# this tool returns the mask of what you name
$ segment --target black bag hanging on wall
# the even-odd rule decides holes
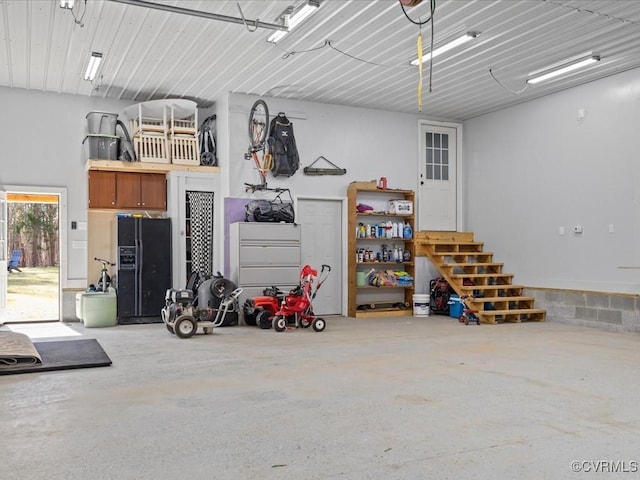
[[[267,141],[269,146],[269,152],[272,156],[273,162],[271,169],[272,174],[276,177],[281,176],[291,177],[298,169],[300,165],[298,152],[293,130],[293,126],[284,113],[280,112],[270,122],[269,136]]]
[[[245,221],[250,222],[274,222],[295,223],[295,214],[291,195],[289,189],[281,189],[273,200],[261,199],[255,199],[250,201],[245,206]],[[283,201],[281,195],[286,191],[289,196],[289,201]]]

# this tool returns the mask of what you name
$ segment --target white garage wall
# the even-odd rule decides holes
[[[619,267],[640,267],[640,70],[634,70],[464,122],[463,162],[465,229],[475,232],[477,240],[486,242],[486,250],[494,251],[496,261],[505,261],[505,269],[516,274],[514,283],[537,287],[577,289],[609,292],[636,293],[640,290],[640,269]],[[583,234],[573,234],[576,225],[583,226]],[[565,235],[559,235],[560,227],[564,227]],[[609,225],[613,225],[614,233],[609,233]]]
[[[301,102],[264,97],[272,116],[281,111],[287,114],[293,125],[301,162],[300,170],[290,178],[268,176],[267,180],[269,187],[289,187],[294,195],[302,194],[309,195],[346,196],[347,185],[352,181],[366,181],[386,176],[389,188],[417,189],[417,115],[412,115],[308,102]],[[230,138],[230,197],[245,197],[244,182],[259,183],[259,177],[252,161],[243,160],[249,144],[247,123],[250,108],[257,97],[240,94],[229,94]],[[346,175],[305,176],[302,169],[315,161],[321,155],[347,171]],[[331,166],[320,161],[315,167],[327,168]]]
[[[92,110],[119,113],[131,103],[93,97],[57,94],[0,87],[0,103],[2,110],[0,117],[0,139],[2,147],[0,177],[0,185],[63,187],[67,188],[67,222],[69,226],[72,221],[87,221],[87,179],[85,165],[88,146],[81,144],[87,132],[85,116]],[[87,266],[86,249],[71,248],[74,241],[87,241],[86,231],[67,228],[67,257],[68,261],[67,278],[62,280],[62,287],[86,287]]]
[[[418,190],[418,116],[416,115],[262,97],[267,103],[271,116],[283,111],[293,123],[301,164],[300,169],[291,178],[267,176],[268,186],[290,188],[292,195],[339,197],[346,197],[346,191],[350,182],[375,180],[387,176],[389,188]],[[253,197],[260,198],[273,198],[273,193],[256,193],[252,195],[245,193],[244,183],[259,183],[259,177],[252,161],[244,160],[244,154],[248,148],[248,117],[251,106],[258,97],[241,94],[229,94],[228,110],[229,114],[229,196],[239,198]],[[348,172],[344,175],[306,176],[303,172],[303,167],[311,165],[321,155]],[[427,293],[429,280],[434,275],[425,259],[420,258],[416,263],[416,293]],[[314,167],[329,168],[329,164],[321,160]]]

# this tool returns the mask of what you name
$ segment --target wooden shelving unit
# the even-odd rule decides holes
[[[410,238],[404,238],[402,233],[392,238],[373,236],[361,238],[357,234],[359,224],[374,225],[386,222],[407,223],[415,234],[414,205],[415,196],[412,190],[392,189],[378,189],[375,182],[352,182],[347,189],[348,212],[348,317],[382,317],[413,315],[413,295],[415,290],[414,283],[410,285],[387,285],[379,287],[368,285],[358,286],[356,279],[358,272],[367,273],[373,268],[378,271],[401,270],[406,272],[415,280],[415,256],[414,235]],[[396,246],[408,252],[409,259],[400,261],[362,261],[358,259],[358,249],[369,249],[376,259],[384,244],[388,247]],[[412,210],[410,214],[387,213],[387,200],[400,200],[412,203]],[[361,213],[356,208],[360,203],[372,206],[374,211]]]

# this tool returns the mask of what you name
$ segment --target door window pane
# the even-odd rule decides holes
[[[426,136],[426,178],[429,180],[436,180],[449,181],[449,153],[448,148],[449,138],[449,134],[444,134],[429,132],[425,134]]]

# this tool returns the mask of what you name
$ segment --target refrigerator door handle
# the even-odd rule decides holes
[[[142,277],[141,273],[142,269],[142,253],[141,228],[140,219],[136,218],[134,224],[134,230],[136,250],[136,260],[135,283],[135,315],[139,317],[142,313]]]

